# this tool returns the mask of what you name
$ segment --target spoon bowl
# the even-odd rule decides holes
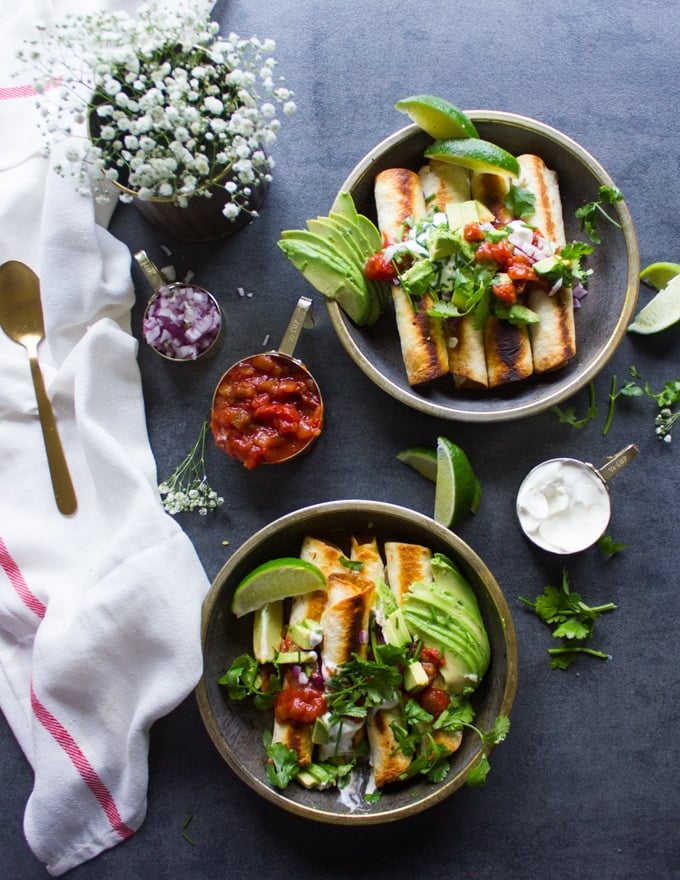
[[[69,515],[76,511],[77,501],[58,432],[54,415],[45,387],[38,360],[38,345],[45,338],[44,325],[38,276],[26,265],[18,261],[9,261],[0,265],[0,325],[9,338],[21,345],[27,350],[46,452],[57,506],[61,513]]]

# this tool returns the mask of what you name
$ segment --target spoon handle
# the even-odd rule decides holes
[[[54,493],[57,506],[61,513],[68,515],[72,514],[76,511],[77,503],[74,489],[58,432],[52,408],[45,387],[37,357],[29,355],[30,367],[38,406],[38,410]]]

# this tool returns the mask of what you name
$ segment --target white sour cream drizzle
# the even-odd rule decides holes
[[[545,462],[532,470],[526,477],[519,490],[517,500],[517,514],[524,532],[537,545],[549,551],[564,554],[577,552],[590,546],[601,537],[609,521],[611,511],[609,494],[604,482],[593,468],[581,462],[568,459],[558,459]]]

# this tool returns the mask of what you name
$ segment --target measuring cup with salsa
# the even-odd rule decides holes
[[[252,355],[237,362],[226,371],[219,381],[213,396],[211,419],[211,428],[216,445],[249,469],[265,464],[275,464],[288,461],[307,449],[321,433],[323,426],[323,403],[318,385],[306,367],[292,355],[303,326],[311,326],[311,298],[300,297],[281,344],[278,350]]]

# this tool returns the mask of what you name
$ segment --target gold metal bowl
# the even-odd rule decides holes
[[[273,558],[298,555],[303,537],[308,534],[327,539],[341,546],[354,534],[374,534],[381,543],[384,539],[418,543],[449,556],[461,569],[476,592],[491,644],[491,663],[482,683],[471,697],[476,710],[476,724],[489,729],[499,714],[509,715],[514,701],[518,674],[517,644],[513,621],[503,593],[490,571],[476,553],[452,532],[423,515],[399,506],[367,500],[344,500],[318,504],[290,513],[261,529],[237,549],[218,574],[204,603],[202,625],[204,673],[197,689],[198,706],[209,735],[222,757],[244,782],[265,799],[290,812],[320,822],[343,825],[367,825],[394,821],[420,812],[444,800],[465,783],[467,773],[480,756],[478,737],[464,736],[461,748],[452,756],[450,772],[441,784],[415,779],[384,790],[378,802],[353,812],[341,804],[336,790],[310,791],[294,783],[282,792],[267,784],[262,733],[272,726],[272,713],[255,709],[247,702],[231,702],[218,680],[234,659],[242,653],[252,653],[252,616],[236,619],[230,608],[234,588],[251,569]],[[493,775],[486,784],[493,786]]]
[[[439,418],[473,422],[507,421],[535,415],[573,396],[601,371],[618,347],[634,314],[639,288],[639,250],[633,223],[625,202],[621,201],[611,208],[621,230],[604,220],[599,225],[602,240],[586,263],[593,270],[588,293],[576,315],[577,357],[564,369],[481,393],[455,391],[450,375],[415,389],[406,382],[394,316],[390,308],[372,328],[356,327],[334,302],[326,300],[330,319],[346,351],[365,374],[384,391],[411,408]],[[568,241],[585,240],[574,211],[598,197],[599,187],[616,185],[601,165],[580,145],[556,129],[532,119],[505,112],[478,110],[467,111],[482,137],[516,154],[536,153],[558,174]],[[415,124],[394,133],[371,150],[352,170],[340,189],[351,193],[359,211],[376,220],[373,185],[376,174],[389,167],[405,167],[416,170],[424,163],[423,151],[433,140]]]

